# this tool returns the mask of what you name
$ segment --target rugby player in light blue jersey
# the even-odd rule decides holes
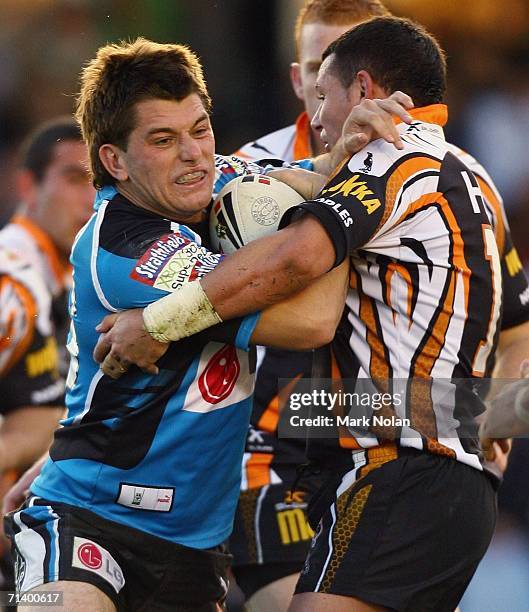
[[[73,249],[74,285],[70,300],[71,328],[68,347],[72,356],[67,397],[68,414],[56,436],[49,458],[22,509],[8,516],[7,523],[14,545],[18,592],[22,594],[33,589],[64,593],[54,610],[216,610],[221,606],[227,589],[226,569],[230,558],[222,544],[230,534],[239,490],[241,460],[250,414],[254,380],[253,342],[306,350],[331,340],[343,307],[347,269],[339,269],[295,297],[268,310],[222,324],[182,342],[173,344],[154,368],[131,367],[119,381],[105,375],[93,359],[97,323],[109,313],[147,305],[209,273],[223,258],[207,249],[207,214],[212,195],[236,175],[266,171],[256,164],[214,155],[214,139],[209,116],[210,101],[197,58],[186,47],[138,41],[103,47],[83,71],[77,115],[90,151],[90,163],[97,194],[94,215],[78,236]]]

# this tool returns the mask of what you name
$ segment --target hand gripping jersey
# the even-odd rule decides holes
[[[393,379],[404,381],[405,389],[399,396],[399,403],[382,409],[379,416],[387,416],[396,426],[374,429],[362,436],[354,435],[355,428],[342,426],[342,445],[354,449],[393,445],[386,440],[395,440],[400,444],[452,457],[481,470],[475,438],[477,427],[460,438],[458,428],[463,414],[457,393],[449,389],[446,401],[435,401],[432,380],[478,379],[490,374],[500,322],[502,299],[502,277],[500,260],[487,208],[475,177],[445,141],[442,127],[448,117],[444,105],[434,105],[413,111],[416,122],[399,126],[405,146],[401,152],[379,139],[342,164],[316,199],[299,207],[318,216],[334,242],[337,264],[349,255],[351,262],[351,281],[344,314],[333,347],[342,375],[348,378],[371,379],[379,392],[392,392]],[[483,409],[479,399],[472,394],[470,402],[476,413]],[[283,220],[285,225],[294,212],[291,208]]]
[[[141,308],[212,270],[224,256],[210,252],[203,242],[207,235],[207,227],[181,225],[136,207],[110,187],[99,192],[96,213],[78,237],[73,249],[74,285],[70,301],[72,323],[68,346],[72,359],[67,385],[68,416],[57,433],[48,462],[31,488],[35,495],[91,510],[103,517],[190,547],[207,548],[223,542],[230,533],[239,489],[242,453],[250,414],[254,380],[254,365],[248,344],[259,315],[231,321],[172,345],[159,363],[160,373],[151,377],[133,366],[118,382],[105,377],[91,356],[98,337],[94,327],[106,314],[129,308]],[[240,174],[264,171],[255,164],[219,156],[216,160],[215,194],[225,183]]]
[[[55,248],[48,237],[30,221],[22,217],[15,217],[0,233],[0,388],[2,396],[1,414],[26,406],[54,405],[63,403],[64,381],[60,374],[60,364],[56,338],[56,319],[52,305],[52,299],[60,297],[63,287],[62,268]]]

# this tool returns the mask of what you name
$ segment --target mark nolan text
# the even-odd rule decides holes
[[[299,415],[292,415],[290,418],[290,425],[294,427],[325,427],[344,426],[350,428],[361,428],[378,427],[382,426],[387,427],[411,427],[411,423],[410,419],[393,416],[374,415],[370,417],[366,416],[359,417],[343,416],[325,416],[321,415],[314,417],[303,417]]]

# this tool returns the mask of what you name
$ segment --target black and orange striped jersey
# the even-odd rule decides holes
[[[399,125],[405,149],[399,150],[381,140],[375,141],[341,165],[315,200],[296,207],[316,215],[329,234],[336,249],[336,265],[350,256],[351,275],[346,307],[333,348],[342,376],[360,380],[371,379],[379,391],[391,390],[394,380],[406,381],[399,406],[384,407],[380,413],[410,424],[370,430],[364,437],[354,436],[349,428],[342,427],[342,446],[355,449],[376,447],[396,438],[400,444],[450,456],[481,470],[477,445],[473,435],[459,436],[458,401],[435,403],[429,380],[479,379],[490,374],[501,321],[502,301],[502,278],[500,258],[488,208],[475,176],[446,142],[442,128],[448,116],[445,105],[433,105],[413,111],[414,120],[411,125]],[[476,396],[472,411],[482,411],[481,400]],[[295,212],[292,208],[281,222],[284,226]]]
[[[23,215],[15,215],[0,232],[0,250],[11,255],[2,258],[2,301],[0,313],[4,346],[2,353],[3,363],[0,367],[0,387],[4,400],[1,411],[5,412],[20,406],[61,405],[64,401],[64,378],[67,368],[65,343],[69,322],[66,305],[66,291],[71,281],[71,270],[69,264],[62,261],[57,248],[47,233],[31,220]],[[17,319],[17,335],[6,334],[11,324],[10,315]]]
[[[2,397],[0,413],[5,414],[19,407],[33,405],[53,405],[62,401],[64,384],[59,374],[59,358],[51,320],[51,298],[43,280],[31,263],[12,251],[0,245],[0,390]]]
[[[502,272],[503,304],[503,313],[501,325],[502,330],[510,328],[529,320],[529,284],[518,253],[513,243],[502,197],[490,176],[482,165],[472,156],[456,146],[447,144],[451,151],[472,171],[479,185],[485,206],[493,228],[500,256]]]

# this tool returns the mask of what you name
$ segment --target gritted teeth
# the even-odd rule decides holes
[[[181,184],[183,184],[200,179],[205,175],[205,171],[197,171],[195,172],[189,173],[184,175],[180,177],[176,180],[176,183]]]

